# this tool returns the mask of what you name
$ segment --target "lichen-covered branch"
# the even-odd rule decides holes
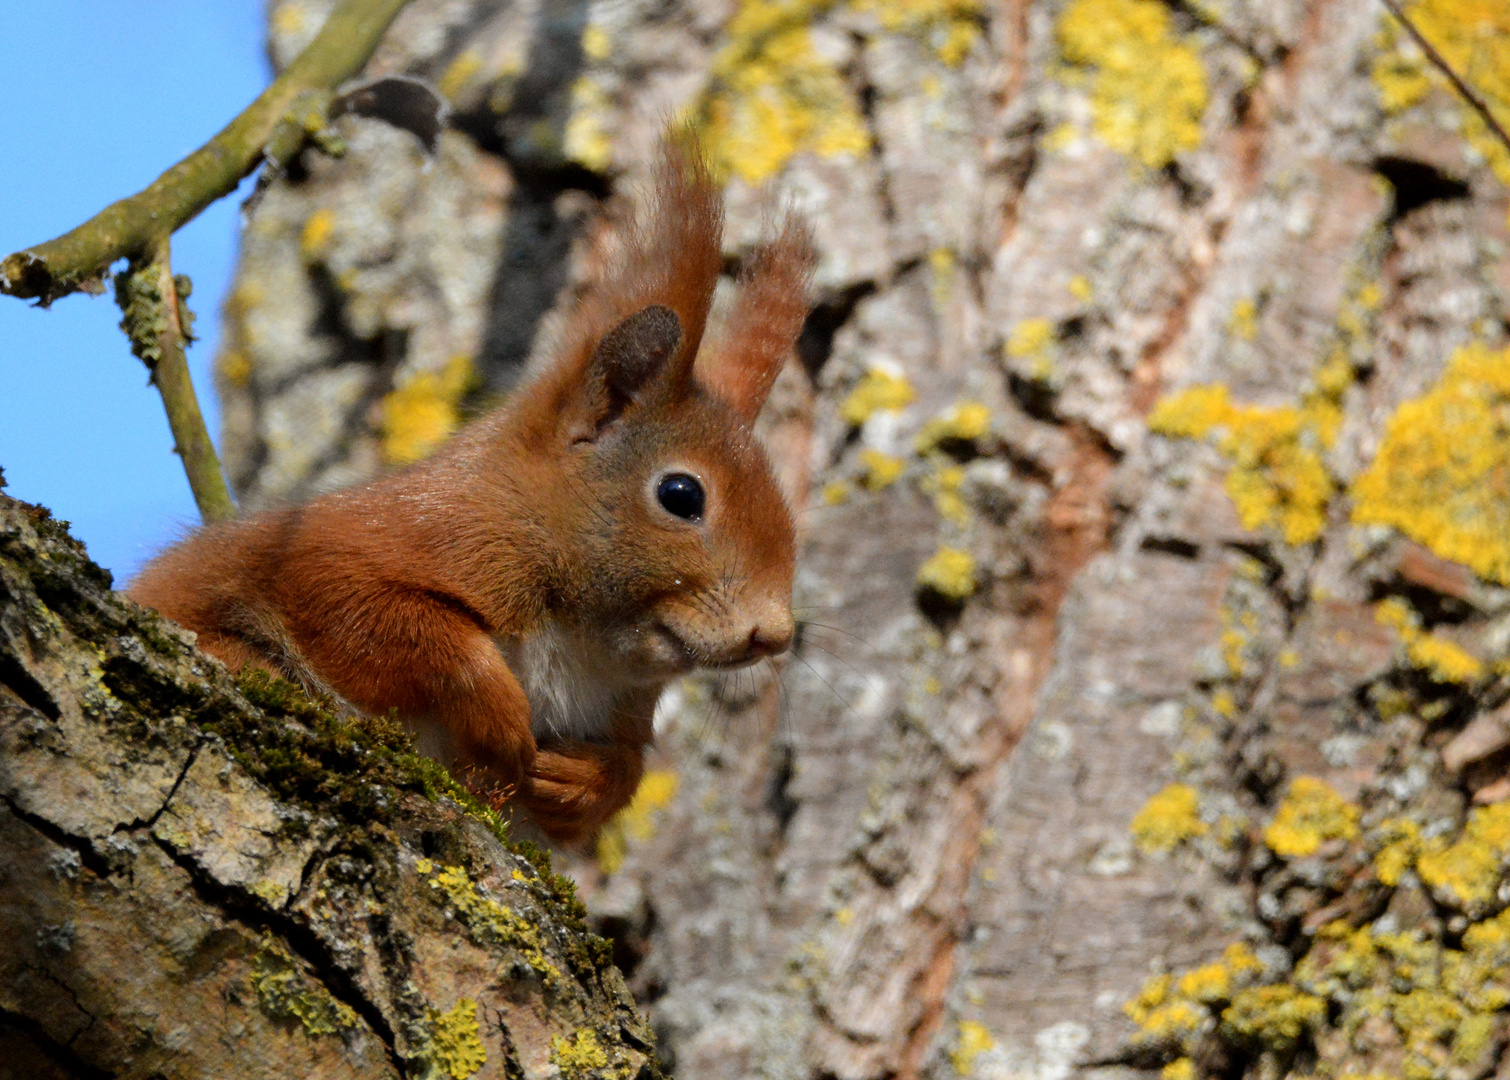
[[[345,0],[330,15],[317,37],[259,97],[207,143],[165,172],[143,191],[114,203],[83,224],[60,237],[10,255],[0,262],[0,292],[46,304],[78,290],[98,292],[105,272],[117,259],[138,257],[164,236],[170,235],[214,201],[230,193],[257,164],[279,124],[301,93],[330,89],[359,71],[407,0]]]
[[[648,1028],[633,1006],[605,942],[585,932],[582,905],[538,850],[508,843],[504,827],[433,762],[413,755],[395,724],[340,718],[285,683],[231,674],[192,647],[190,636],[110,591],[110,579],[46,512],[0,495],[0,867],[0,1056],[13,1076],[258,1076],[655,1079]]]
[[[185,347],[192,339],[192,317],[186,303],[190,290],[189,278],[172,274],[170,239],[163,237],[117,281],[116,295],[123,314],[121,325],[131,342],[133,352],[146,364],[162,398],[171,431],[201,517],[206,522],[227,520],[235,516],[235,509],[193,388]]]

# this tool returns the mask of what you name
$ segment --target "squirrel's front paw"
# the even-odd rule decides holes
[[[561,741],[537,753],[518,798],[531,817],[551,839],[565,844],[587,839],[632,799],[643,772],[643,746]]]

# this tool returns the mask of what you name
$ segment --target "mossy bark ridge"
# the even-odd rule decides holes
[[[540,851],[507,845],[501,828],[433,763],[410,755],[396,726],[339,718],[284,683],[233,676],[192,647],[190,636],[110,591],[110,579],[45,511],[0,495],[0,937],[0,1068],[31,1077],[280,1076],[465,1078],[660,1075],[647,1056],[650,1036],[602,942],[586,932],[580,904]]]

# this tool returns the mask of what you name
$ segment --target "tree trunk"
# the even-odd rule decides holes
[[[219,367],[232,481],[250,505],[338,486],[423,454],[470,411],[512,386],[577,286],[599,272],[666,115],[689,109],[730,181],[729,255],[746,250],[768,208],[763,179],[813,221],[821,249],[818,306],[762,424],[802,523],[798,648],[779,671],[681,686],[662,711],[658,772],[577,875],[658,1032],[660,1052],[683,1077],[1105,1076],[1165,1067],[1169,1078],[1300,1073],[1474,1077],[1504,1070],[1508,730],[1500,712],[1510,635],[1505,355],[1509,158],[1370,0],[1083,0],[602,3],[415,0],[372,65],[432,78],[456,108],[433,161],[406,132],[346,117],[344,159],[308,154],[252,217]],[[1409,11],[1510,120],[1510,29],[1498,4],[1420,0]],[[273,55],[286,58],[318,20],[319,3],[285,0],[273,17]]]
[[[272,680],[231,680],[222,666],[194,650],[191,636],[110,592],[110,580],[44,511],[0,495],[0,933],[0,1076],[42,1079],[111,1077],[647,1077],[661,1075],[646,1053],[651,1037],[601,939],[586,933],[578,900],[538,853],[508,847],[496,822],[470,815],[445,792],[465,798],[439,767],[407,752],[396,728],[339,719]]]

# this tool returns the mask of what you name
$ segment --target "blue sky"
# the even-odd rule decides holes
[[[164,169],[211,136],[264,87],[269,75],[263,49],[263,0],[0,0],[0,70],[6,71],[6,93],[0,97],[0,164],[6,180],[0,199],[0,256],[50,238],[83,221],[113,200],[143,187]],[[117,326],[119,312],[108,295],[67,297],[46,311],[0,295],[0,461],[11,495],[47,506],[72,524],[96,561],[113,571],[119,586],[149,555],[198,518],[156,394]],[[192,372],[214,436],[219,433],[210,375],[221,305],[234,263],[239,196],[212,207],[174,237],[174,270],[191,275],[199,341],[189,351]]]

